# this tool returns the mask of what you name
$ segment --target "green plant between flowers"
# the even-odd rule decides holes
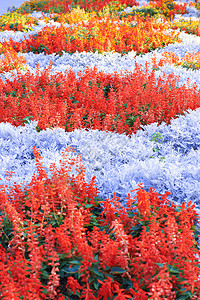
[[[155,133],[151,136],[151,137],[150,141],[158,143],[158,144],[162,144],[164,140],[164,138],[162,134],[158,132],[157,132]],[[162,161],[166,158],[164,156],[160,156],[159,152],[160,150],[159,146],[158,148],[153,147],[155,148],[152,148],[152,149],[156,154],[157,152],[157,156],[155,157],[159,157],[159,160]],[[153,158],[156,156],[151,156],[148,158]]]

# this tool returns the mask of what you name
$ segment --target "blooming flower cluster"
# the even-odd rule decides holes
[[[185,115],[173,120],[169,126],[163,123],[159,126],[155,123],[143,127],[144,130],[140,130],[136,134],[129,137],[125,135],[96,130],[76,130],[69,133],[59,128],[44,130],[38,133],[36,130],[37,123],[33,122],[24,126],[15,127],[9,124],[1,123],[0,131],[1,133],[1,167],[0,175],[2,182],[6,183],[6,171],[14,172],[9,181],[9,185],[15,182],[28,184],[36,170],[32,148],[37,147],[40,151],[44,160],[44,166],[49,175],[49,170],[50,164],[54,162],[58,166],[62,151],[67,147],[71,147],[75,150],[74,155],[82,155],[83,163],[86,168],[86,177],[87,181],[91,180],[93,176],[96,176],[97,184],[101,197],[105,199],[113,196],[113,191],[115,191],[124,205],[129,191],[135,189],[140,182],[144,183],[144,187],[147,191],[151,186],[160,193],[164,193],[167,190],[172,194],[167,197],[175,202],[181,203],[183,198],[187,203],[191,200],[200,208],[200,175],[199,171],[200,151],[200,134],[199,130],[200,126],[199,109],[195,111],[191,111]],[[153,134],[157,132],[163,136],[163,142],[159,143],[155,141],[151,141]]]
[[[146,2],[146,8],[144,1],[122,0],[117,2],[103,1],[72,1],[34,0],[25,2],[20,9],[3,16],[0,20],[0,90],[0,273],[0,299],[52,299],[56,300],[77,299],[116,299],[156,300],[167,299],[200,299],[200,248],[199,244],[200,182],[200,84],[199,67],[200,37],[172,28],[177,20],[177,14],[171,23],[164,16],[172,18],[175,13],[197,14],[197,4],[192,6],[186,0],[181,3],[168,0]],[[147,14],[152,9],[158,13]]]
[[[23,15],[22,15],[15,12],[1,16],[0,19],[0,30],[3,31],[7,30],[22,31],[26,31],[32,30],[32,27],[29,25],[37,25],[38,23],[38,22],[37,18],[31,16]]]
[[[199,36],[200,34],[200,26],[199,22],[197,18],[193,18],[183,17],[185,18],[179,17],[178,19],[174,20],[172,28],[177,29],[179,28],[181,31],[185,31],[185,32],[194,34]],[[200,12],[198,15],[200,16]]]

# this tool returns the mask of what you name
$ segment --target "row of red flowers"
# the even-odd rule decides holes
[[[47,176],[38,150],[34,149],[38,174],[34,176],[30,184],[26,186],[14,185],[7,195],[2,185],[0,193],[0,224],[1,232],[0,257],[0,291],[1,299],[60,299],[116,299],[120,300],[131,299],[139,300],[158,299],[192,299],[199,299],[200,294],[199,257],[194,226],[198,216],[190,202],[186,207],[184,203],[179,208],[167,200],[167,193],[162,196],[151,190],[147,193],[140,185],[135,200],[128,195],[127,207],[120,206],[120,198],[114,196],[111,200],[100,201],[94,178],[87,184],[85,180],[84,171],[80,156],[73,158],[69,155],[70,148],[63,152],[63,158],[59,168],[51,165],[51,177]],[[78,173],[74,176],[70,175],[71,168],[75,165]],[[101,212],[100,202],[105,207]]]
[[[149,72],[147,66],[145,71],[136,65],[135,71],[110,74],[106,74],[95,69],[87,69],[83,72],[79,72],[78,78],[72,70],[64,73],[51,74],[51,65],[43,71],[38,68],[36,74],[31,74],[28,70],[24,75],[18,69],[18,74],[5,81],[0,80],[0,122],[8,122],[16,126],[23,124],[26,117],[28,117],[38,121],[38,129],[42,129],[59,126],[67,131],[72,131],[77,128],[88,128],[113,131],[120,133],[124,133],[131,134],[141,128],[140,126],[156,122],[160,123],[164,121],[168,124],[170,120],[188,109],[195,109],[200,107],[200,92],[194,84],[191,88],[177,86],[178,78],[172,75],[155,79],[155,71]]]

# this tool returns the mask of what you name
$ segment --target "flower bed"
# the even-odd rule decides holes
[[[200,299],[199,237],[199,161],[200,95],[198,82],[192,85],[183,77],[164,72],[170,64],[175,73],[179,70],[190,72],[192,78],[198,71],[199,53],[179,57],[177,53],[170,53],[170,47],[184,47],[187,35],[182,32],[183,42],[178,38],[179,32],[170,29],[170,24],[163,16],[171,17],[170,8],[187,11],[188,6],[165,1],[154,6],[162,18],[146,16],[143,20],[137,13],[133,16],[127,14],[126,4],[137,4],[124,1],[118,3],[96,2],[95,12],[91,12],[92,2],[79,3],[88,12],[72,7],[77,3],[40,0],[25,3],[17,13],[18,23],[38,18],[38,23],[28,25],[32,28],[30,37],[21,26],[13,27],[12,40],[4,32],[0,33],[1,46],[0,103],[0,155],[1,167],[0,174],[2,182],[0,189],[0,298],[5,299],[140,299],[144,300],[171,299]],[[33,14],[26,18],[26,14],[34,9],[43,10],[52,14]],[[5,18],[9,28],[9,20],[13,24],[12,14]],[[124,70],[114,69],[119,62],[123,64]],[[74,60],[77,64],[76,69],[69,69]],[[86,67],[91,58],[94,62],[92,67]],[[112,68],[108,71],[107,61],[111,62]],[[199,37],[192,37],[197,46]],[[119,14],[125,7],[127,15]],[[78,54],[77,50],[92,51]],[[189,44],[187,53],[191,53]]]
[[[119,19],[114,19],[106,18],[98,20],[97,18],[89,21],[83,21],[78,26],[66,27],[62,25],[59,27],[49,27],[47,26],[37,34],[25,39],[21,42],[15,42],[9,40],[10,45],[17,51],[38,53],[45,52],[45,54],[50,54],[54,53],[62,55],[62,51],[73,53],[77,51],[89,51],[93,52],[96,51],[100,52],[109,51],[113,51],[121,53],[126,53],[130,51],[135,51],[138,53],[145,53],[149,51],[176,41],[181,41],[178,37],[177,33],[172,31],[168,32],[169,26],[168,24],[163,24],[149,18],[144,20],[139,17],[129,20],[129,19],[124,22],[120,22]]]
[[[156,83],[155,79],[154,70],[150,73],[142,71],[137,65],[135,71],[129,73],[108,75],[93,69],[88,69],[83,73],[79,73],[78,79],[72,71],[62,74],[50,75],[51,66],[44,71],[40,73],[39,68],[36,75],[32,75],[28,72],[24,74],[15,76],[5,82],[1,81],[2,96],[0,96],[0,122],[8,122],[14,125],[22,125],[26,116],[38,121],[38,130],[59,126],[69,132],[75,129],[82,128],[88,128],[111,131],[130,134],[137,131],[141,126],[156,122],[160,123],[164,121],[168,124],[171,119],[182,113],[188,109],[197,109],[200,105],[200,92],[193,86],[192,88],[176,87],[177,78],[169,75],[165,81],[160,77]]]

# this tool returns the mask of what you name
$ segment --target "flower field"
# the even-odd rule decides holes
[[[33,0],[24,2],[18,9],[14,7],[0,17],[0,250],[0,299],[11,300],[15,299],[34,300],[44,299],[61,300],[94,299],[123,300],[127,299],[144,300],[200,299],[200,98],[200,6],[198,1],[156,0],[152,1],[120,0],[116,1],[70,0]]]

